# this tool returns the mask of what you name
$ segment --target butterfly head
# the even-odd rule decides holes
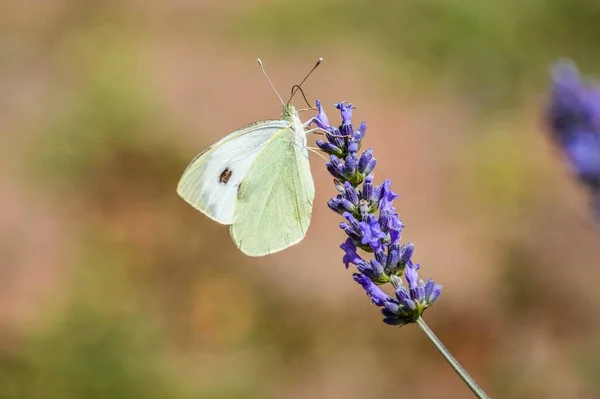
[[[295,107],[290,103],[286,104],[285,104],[282,110],[282,119],[287,120],[288,120],[293,117],[297,117],[299,115],[298,114]]]

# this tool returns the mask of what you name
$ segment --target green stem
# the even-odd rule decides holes
[[[432,342],[438,350],[470,389],[479,399],[489,399],[489,397],[477,384],[462,366],[457,361],[429,327],[421,317],[420,317],[415,321]]]

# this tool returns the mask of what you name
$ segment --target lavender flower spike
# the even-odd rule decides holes
[[[565,156],[573,173],[582,184],[588,188],[592,195],[596,216],[600,218],[600,87],[583,80],[574,64],[564,60],[558,62],[553,68],[551,74],[552,91],[549,104],[545,115],[552,139]]]
[[[334,180],[338,194],[328,202],[328,206],[347,220],[339,224],[349,238],[339,247],[345,252],[342,261],[347,269],[351,264],[355,265],[359,273],[353,275],[355,281],[361,285],[374,304],[382,308],[385,324],[400,325],[416,322],[427,308],[431,306],[441,293],[441,286],[430,280],[426,283],[418,279],[417,266],[411,260],[414,250],[413,244],[400,245],[400,241],[403,225],[393,205],[398,195],[391,190],[391,181],[388,179],[378,186],[374,185],[373,171],[377,163],[372,149],[368,149],[361,154],[357,154],[366,133],[366,125],[363,121],[355,131],[352,123],[353,105],[346,102],[336,103],[336,108],[340,111],[342,122],[339,127],[331,127],[320,102],[317,101],[318,115],[311,121],[325,132],[326,141],[320,140],[316,143],[322,150],[330,155],[330,160],[326,165]],[[395,297],[390,296],[377,286],[391,282],[394,287]],[[403,285],[401,277],[404,277],[408,286]]]
[[[377,163],[371,148],[358,155],[366,130],[366,124],[362,122],[355,131],[352,124],[352,104],[344,102],[335,105],[340,112],[343,123],[337,128],[329,125],[329,121],[319,101],[317,101],[318,115],[311,121],[325,132],[326,141],[317,140],[319,148],[330,155],[330,161],[325,164],[332,177],[338,195],[328,201],[329,208],[346,218],[339,226],[348,236],[340,247],[344,252],[342,262],[347,269],[353,263],[358,271],[352,277],[363,289],[373,304],[381,308],[384,324],[400,326],[414,322],[421,328],[466,384],[479,399],[490,399],[452,356],[422,319],[423,312],[433,304],[441,294],[442,287],[431,279],[425,283],[418,275],[419,265],[412,262],[414,247],[413,243],[400,244],[403,225],[392,203],[399,196],[391,190],[391,180],[386,180],[378,186],[374,185],[373,171]],[[379,287],[389,282],[393,286],[394,296],[389,295]]]

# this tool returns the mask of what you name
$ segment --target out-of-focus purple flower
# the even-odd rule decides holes
[[[338,194],[328,201],[328,206],[347,220],[339,224],[349,238],[339,247],[345,252],[342,261],[347,269],[351,263],[360,271],[353,277],[363,288],[374,304],[382,308],[385,324],[400,325],[415,322],[422,314],[441,294],[441,286],[429,280],[427,284],[418,278],[419,264],[413,264],[411,260],[414,250],[413,244],[400,245],[403,225],[393,205],[393,201],[399,196],[391,190],[391,180],[385,180],[380,186],[374,186],[373,173],[376,163],[372,149],[368,149],[359,155],[358,152],[366,132],[366,124],[362,122],[355,131],[352,124],[352,105],[345,102],[336,104],[336,108],[340,110],[342,123],[338,128],[331,127],[320,102],[317,102],[318,115],[311,121],[325,132],[326,141],[317,140],[319,148],[330,155],[330,160],[325,164],[333,179]],[[395,298],[388,295],[377,286],[391,282],[394,286]],[[370,261],[360,255],[358,251],[372,254]],[[408,288],[402,285],[402,275],[406,280]]]
[[[556,63],[552,69],[551,76],[552,87],[550,102],[546,112],[546,117],[553,140],[564,154],[573,172],[581,182],[589,188],[595,196],[600,190],[600,88],[583,80],[576,66],[571,62],[563,60]]]

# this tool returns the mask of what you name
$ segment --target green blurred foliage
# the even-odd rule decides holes
[[[593,392],[600,392],[600,382],[598,379],[598,370],[600,370],[600,344],[596,332],[591,331],[590,334],[585,334],[575,347],[572,363],[578,370],[580,372],[585,385]]]
[[[231,26],[240,37],[270,41],[280,50],[295,51],[301,48],[314,49],[322,45],[326,48],[335,44],[341,51],[363,57],[369,54],[382,61],[388,69],[385,86],[395,91],[400,83],[405,86],[414,83],[413,88],[430,89],[443,85],[463,94],[467,101],[488,107],[506,106],[526,90],[545,82],[548,64],[563,56],[572,57],[584,66],[600,60],[600,52],[595,44],[600,34],[600,3],[588,0],[530,0],[525,2],[517,0],[496,1],[460,0],[439,1],[381,0],[376,1],[308,0],[301,3],[292,0],[273,1],[240,16],[241,24]],[[288,29],[287,24],[298,24],[298,29]]]
[[[184,392],[175,381],[171,381],[161,353],[159,336],[153,332],[155,328],[142,318],[131,298],[130,287],[123,287],[124,280],[120,262],[104,254],[96,253],[84,259],[85,267],[76,269],[76,283],[69,286],[74,290],[66,295],[67,308],[48,318],[47,325],[36,329],[18,341],[19,352],[0,352],[0,396],[7,399],[28,398],[148,398],[183,397]]]
[[[491,123],[481,127],[478,135],[470,135],[465,138],[468,143],[463,154],[461,176],[466,186],[465,190],[473,194],[479,202],[497,211],[499,216],[513,221],[528,211],[528,207],[533,206],[538,203],[542,194],[536,182],[540,180],[542,174],[536,169],[535,158],[531,156],[529,143],[533,138],[529,135],[524,135],[518,125],[497,121],[495,126]]]
[[[51,119],[44,126],[44,131],[32,157],[36,161],[31,165],[56,184],[56,179],[85,193],[95,187],[101,189],[94,194],[111,193],[104,187],[99,187],[95,177],[102,173],[109,175],[122,169],[133,175],[126,178],[139,187],[132,187],[130,191],[155,196],[164,190],[183,160],[178,153],[178,146],[162,132],[172,132],[174,128],[159,111],[159,105],[154,102],[155,95],[148,90],[147,79],[143,74],[144,69],[136,55],[135,41],[122,39],[125,34],[114,28],[92,26],[87,30],[81,30],[64,40],[55,59],[61,68],[65,88],[62,92],[64,100],[49,106],[48,111]],[[146,157],[160,151],[160,156],[150,162],[140,162],[136,166],[132,151]],[[145,185],[157,193],[141,193],[135,189]],[[139,179],[153,179],[154,184]],[[100,197],[96,202],[105,202]],[[111,172],[109,168],[118,169]]]

